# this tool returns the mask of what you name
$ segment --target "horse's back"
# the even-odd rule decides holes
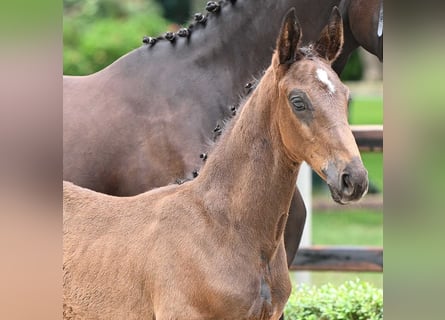
[[[126,62],[133,56],[120,60],[98,73],[84,77],[64,77],[64,109],[63,113],[64,135],[63,139],[64,161],[64,179],[85,187],[104,193],[122,196],[134,195],[191,176],[193,170],[198,169],[201,164],[199,156],[206,148],[207,139],[217,120],[222,117],[219,111],[212,112],[213,116],[209,119],[203,109],[208,107],[208,96],[196,95],[183,87],[180,82],[180,77],[171,74],[174,70],[159,71],[159,66],[153,66],[150,72],[157,73],[158,77],[140,77],[132,76],[135,63]],[[131,54],[138,57],[140,49]],[[206,102],[197,102],[205,98]],[[162,83],[170,83],[163,87]],[[175,92],[172,96],[172,87]]]

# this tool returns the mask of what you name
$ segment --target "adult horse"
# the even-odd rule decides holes
[[[302,40],[303,44],[316,40],[321,30],[328,20],[332,7],[341,0],[237,0],[230,1],[209,2],[207,6],[208,15],[195,15],[196,21],[193,25],[174,34],[170,33],[160,38],[145,38],[146,44],[131,52],[100,72],[84,77],[64,77],[64,178],[81,186],[105,193],[120,196],[133,195],[173,182],[177,178],[192,177],[192,172],[202,165],[198,155],[206,150],[215,124],[232,113],[228,106],[238,103],[239,96],[243,95],[243,85],[264,69],[269,62],[282,15],[293,5],[299,14],[305,33]],[[291,206],[286,235],[286,246],[290,264],[298,247],[306,215],[304,204],[297,188]],[[333,67],[339,73],[343,68],[350,53],[360,42],[362,33],[376,35],[377,25],[370,24],[352,31],[348,29],[354,25],[345,24],[345,47]],[[349,18],[351,5],[349,0],[341,5],[345,21],[353,21]],[[372,52],[378,55],[378,48],[367,47]],[[376,5],[376,12],[368,13],[374,16],[380,9]]]
[[[347,120],[347,104],[349,92],[330,67],[337,56],[343,43],[342,25],[339,11],[334,9],[330,21],[314,46],[300,47],[301,30],[296,22],[295,11],[291,10],[284,20],[271,65],[266,71],[259,84],[220,139],[197,178],[181,185],[171,185],[131,197],[112,197],[64,182],[64,319],[129,319],[186,320],[222,319],[277,320],[281,315],[291,289],[283,238],[283,234],[300,164],[305,161],[328,183],[334,200],[341,204],[360,199],[367,190],[368,178]]]

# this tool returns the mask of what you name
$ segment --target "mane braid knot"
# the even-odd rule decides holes
[[[246,84],[244,88],[246,89],[246,93],[247,95],[251,93],[250,92],[254,89],[254,84],[251,82],[250,82]]]
[[[220,124],[217,124],[213,131],[213,132],[218,133],[216,132],[221,132],[222,128],[221,128]]]
[[[175,180],[175,183],[179,185],[183,184],[186,180],[187,179],[179,179],[179,178]]]
[[[176,34],[172,32],[166,32],[164,36],[166,40],[167,40],[171,42],[173,42],[176,38]]]
[[[206,10],[209,12],[214,13],[219,12],[221,8],[221,4],[214,1],[208,1],[206,5]]]
[[[235,105],[234,105],[230,107],[231,115],[234,116],[236,115],[237,109]]]
[[[207,20],[207,17],[201,13],[195,13],[194,16],[194,20],[198,23],[202,24],[206,24]]]
[[[155,38],[150,37],[146,36],[144,36],[142,41],[144,44],[148,44],[152,46],[153,45],[157,42],[157,39]]]
[[[213,136],[213,141],[216,141],[218,137],[222,134],[222,126],[218,123],[214,129],[213,132],[214,133]]]
[[[189,37],[191,33],[189,29],[187,28],[180,28],[182,29],[178,30],[177,35],[180,37]]]

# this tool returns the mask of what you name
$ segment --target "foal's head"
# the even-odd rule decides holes
[[[293,8],[288,13],[283,22],[272,64],[276,80],[278,84],[278,125],[282,142],[286,153],[291,159],[297,162],[306,161],[327,183],[331,191],[332,196],[335,201],[344,204],[361,198],[368,189],[368,181],[367,172],[362,163],[359,151],[347,120],[347,110],[349,95],[349,91],[330,67],[341,51],[343,43],[343,33],[342,20],[338,9],[334,7],[328,24],[323,30],[318,41],[307,47],[300,47],[300,41],[302,33]]]

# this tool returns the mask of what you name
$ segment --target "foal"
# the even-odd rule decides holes
[[[300,164],[305,160],[328,183],[334,200],[343,203],[360,199],[367,190],[367,172],[363,166],[357,146],[347,122],[346,109],[349,93],[330,66],[340,52],[343,40],[341,19],[338,10],[334,11],[318,42],[308,47],[300,47],[301,31],[292,8],[284,19],[271,65],[266,71],[260,83],[219,140],[197,179],[180,185],[171,185],[132,197],[120,198],[98,193],[64,182],[64,319],[71,319],[279,319],[291,290],[283,241],[283,232]]]

